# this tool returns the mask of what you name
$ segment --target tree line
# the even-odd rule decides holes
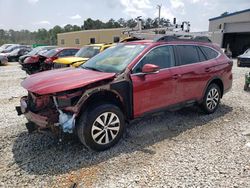
[[[90,18],[89,18],[84,21],[84,22],[82,26],[68,24],[63,27],[57,25],[52,28],[48,30],[47,30],[43,28],[36,31],[31,32],[33,31],[25,30],[15,31],[11,29],[10,30],[6,30],[0,29],[0,45],[7,43],[30,44],[35,44],[56,45],[57,43],[57,33],[61,33],[84,30],[98,29],[113,28],[124,28],[122,27],[132,28],[136,26],[138,22],[134,19],[124,20],[126,19],[121,18],[117,20],[112,19],[108,20],[110,21],[104,22],[100,20],[94,20]],[[154,28],[158,27],[159,24],[164,27],[165,26],[169,26],[171,22],[167,19],[161,18],[160,23],[159,22],[157,18],[154,19],[150,18],[145,18],[147,19],[142,19],[142,24],[143,28],[148,29]]]

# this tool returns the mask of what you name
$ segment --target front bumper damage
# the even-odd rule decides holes
[[[95,93],[106,91],[110,91],[111,89],[110,84],[105,84],[105,85],[93,87],[86,90],[82,90],[82,88],[55,94],[56,95],[38,95],[34,93],[29,92],[28,96],[22,97],[20,101],[20,106],[16,107],[18,115],[24,115],[28,121],[36,125],[38,129],[49,129],[56,133],[60,136],[63,133],[73,133],[75,129],[76,118],[82,110],[87,107],[83,105],[87,99]]]
[[[56,108],[56,113],[51,113],[54,115],[51,115],[50,111],[48,111],[44,113],[36,113],[32,112],[29,108],[28,101],[28,97],[22,97],[20,101],[20,106],[17,106],[16,109],[18,115],[24,115],[28,121],[28,124],[32,123],[36,125],[36,129],[41,130],[49,129],[53,132],[57,134],[61,131],[65,133],[73,133],[73,132],[75,125],[75,120],[76,114],[72,114],[65,113],[61,110],[58,107],[58,105],[54,96],[53,98]],[[29,130],[28,126],[30,125],[26,125]],[[34,126],[31,128],[34,129]]]

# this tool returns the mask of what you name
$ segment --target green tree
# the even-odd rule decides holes
[[[132,28],[136,26],[137,24],[137,23],[134,19],[130,19],[128,20],[127,21],[126,26],[130,28]]]

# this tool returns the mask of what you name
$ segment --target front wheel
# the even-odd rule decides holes
[[[211,83],[213,84],[210,84],[206,91],[205,95],[202,102],[201,107],[205,113],[209,114],[214,113],[217,109],[219,105],[221,97],[221,91],[217,84]]]
[[[107,149],[115,145],[121,138],[123,134],[125,127],[125,122],[123,114],[120,109],[116,106],[111,104],[102,104],[88,109],[80,116],[80,117],[77,123],[77,134],[81,142],[90,149],[98,151],[102,151]]]

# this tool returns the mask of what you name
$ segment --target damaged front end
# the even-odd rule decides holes
[[[24,115],[28,121],[27,126],[29,132],[36,130],[43,130],[50,129],[53,133],[59,134],[61,130],[65,133],[73,133],[75,125],[75,119],[77,114],[71,111],[71,107],[77,104],[78,101],[83,93],[80,89],[74,89],[76,90],[67,91],[59,93],[47,95],[38,95],[29,91],[28,96],[22,97],[20,102],[20,106],[16,108],[18,115]]]

